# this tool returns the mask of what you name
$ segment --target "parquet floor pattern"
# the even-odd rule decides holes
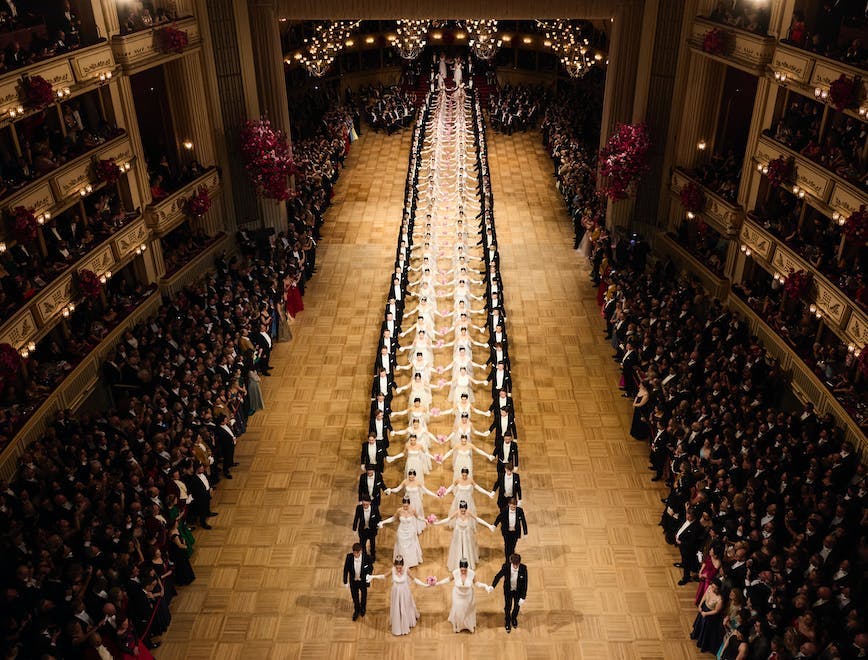
[[[616,386],[618,376],[584,265],[571,248],[571,227],[551,176],[552,166],[535,132],[508,137],[489,133],[489,155],[506,308],[529,534],[517,547],[529,569],[529,599],[522,609],[521,628],[508,635],[503,629],[502,594],[477,592],[478,632],[455,634],[447,620],[451,586],[413,591],[423,617],[408,637],[393,637],[388,630],[388,580],[370,588],[367,617],[352,623],[350,594],[340,586],[342,559],[355,539],[351,526],[358,470],[358,447],[366,431],[372,366],[400,220],[410,132],[388,137],[368,132],[355,144],[338,185],[318,253],[318,271],[304,299],[306,308],[293,328],[294,340],[274,349],[272,377],[262,380],[267,409],[254,416],[235,453],[242,466],[218,488],[213,531],[198,532],[194,565],[198,579],[174,600],[172,625],[156,655],[159,659],[272,658],[399,660],[412,654],[423,658],[598,659],[676,660],[702,657],[687,636],[694,616],[692,587],[677,587],[676,553],[666,545],[657,525],[662,491],[649,482],[646,447],[628,437],[631,408]],[[437,526],[421,536],[425,562],[416,573],[444,577],[450,530]],[[479,579],[490,582],[503,557],[500,534],[481,529]],[[395,530],[387,527],[379,534],[377,572],[387,572]],[[478,481],[489,488],[495,479],[494,468],[477,457]],[[448,482],[452,468],[445,464],[426,479],[426,485]],[[496,513],[494,503],[477,496],[481,516],[491,521]],[[403,460],[386,467],[386,484],[397,484]],[[425,510],[444,516],[450,503],[427,500]],[[384,497],[383,514],[389,516],[398,499]],[[490,451],[491,439],[480,439],[479,445]]]

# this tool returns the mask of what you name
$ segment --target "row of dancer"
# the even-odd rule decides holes
[[[456,631],[476,629],[473,585],[493,589],[473,579],[479,556],[475,527],[502,528],[506,561],[493,584],[504,578],[506,631],[518,626],[518,602],[526,596],[526,569],[518,558],[513,567],[516,543],[528,531],[521,505],[521,489],[506,332],[486,159],[480,148],[475,166],[466,158],[471,140],[484,147],[484,132],[468,96],[460,90],[431,97],[414,135],[404,217],[374,371],[368,439],[361,445],[359,499],[353,525],[360,541],[345,561],[344,580],[353,591],[354,619],[365,614],[367,585],[376,576],[360,567],[376,560],[376,534],[383,525],[398,522],[393,558],[391,622],[394,634],[407,634],[419,616],[409,590],[411,579],[425,587],[453,581],[453,606],[449,618]],[[419,535],[430,525],[449,525],[454,530],[446,562],[452,576],[439,581],[430,575],[423,583],[408,572],[423,562]],[[473,453],[497,463],[497,479],[489,492],[474,480]],[[453,460],[452,484],[433,491],[425,486],[425,476],[451,456]],[[499,513],[491,525],[480,518],[473,497],[474,490],[493,498],[497,492]],[[425,516],[423,496],[441,498],[451,493],[455,494],[447,517]],[[387,488],[382,477],[384,465],[404,458],[404,478],[395,488]],[[404,491],[402,504],[392,517],[381,519],[379,511],[382,496]],[[476,387],[491,386],[492,404],[486,411],[476,407]],[[438,435],[430,431],[429,423],[453,415],[452,432]],[[495,417],[487,431],[478,431],[473,425],[473,415]],[[494,452],[488,453],[472,441],[495,434]],[[408,436],[402,451],[389,455],[390,438]],[[448,389],[447,409],[434,407],[434,393]],[[407,393],[406,409],[393,412],[392,399]],[[452,348],[451,362],[441,367],[435,366],[435,358]],[[473,360],[473,347],[489,350],[485,364]],[[482,211],[470,222],[464,213],[475,200]],[[407,427],[395,432],[391,420],[406,418]],[[413,342],[402,347],[399,341],[413,333]],[[452,310],[440,311],[442,301],[451,302]],[[397,379],[410,374],[409,382],[399,387]],[[439,444],[449,446],[443,454],[433,453]],[[487,378],[474,378],[479,370],[488,370]],[[411,326],[402,331],[402,320],[413,319]],[[476,325],[482,315],[488,316],[485,325]]]

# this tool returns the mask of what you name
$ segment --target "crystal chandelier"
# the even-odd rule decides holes
[[[359,21],[335,21],[330,23],[323,23],[316,26],[314,35],[309,39],[305,38],[305,51],[302,55],[301,62],[313,77],[322,77],[327,72],[336,57],[343,48],[346,41],[359,24]]]
[[[582,78],[594,64],[602,60],[602,55],[598,53],[592,54],[587,38],[582,37],[581,32],[570,21],[562,20],[537,20],[537,25],[544,34],[547,44],[559,58],[561,63],[572,78]]]
[[[401,19],[397,21],[397,36],[392,43],[401,57],[406,60],[412,60],[417,58],[421,53],[427,42],[427,33],[431,22],[427,20],[421,20]]]
[[[497,38],[497,34],[498,20],[465,20],[465,26],[470,37],[469,45],[474,55],[481,60],[490,60],[495,54],[501,43]]]

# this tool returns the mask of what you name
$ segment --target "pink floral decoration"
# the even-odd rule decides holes
[[[603,193],[611,200],[617,200],[629,197],[639,179],[648,169],[648,155],[651,144],[647,124],[618,124],[613,135],[609,138],[599,154],[600,172],[608,181]]]
[[[434,576],[428,576],[426,579],[426,583],[428,586],[432,586],[436,585],[438,579]]]
[[[436,407],[432,407],[430,412],[431,412],[432,415],[439,415],[440,411],[440,409]]]
[[[793,175],[794,165],[792,160],[780,156],[768,163],[768,179],[773,186],[777,186],[789,182]]]
[[[445,495],[447,490],[444,486],[440,486],[436,492],[436,495],[441,498]]]
[[[17,372],[21,364],[21,357],[17,350],[9,343],[2,343],[0,346],[0,376],[7,377]]]
[[[703,51],[710,54],[719,55],[725,54],[727,50],[727,42],[728,32],[717,28],[713,28],[704,35],[702,47]]]
[[[434,456],[435,463],[436,461],[438,464],[442,463],[443,459],[443,456],[439,453]]]
[[[796,299],[800,299],[807,293],[811,279],[810,275],[803,270],[793,272],[791,268],[790,274],[786,278],[784,284],[784,289],[790,298]]]
[[[706,200],[703,190],[700,186],[693,182],[690,182],[682,187],[679,193],[680,200],[686,211],[693,213],[700,213],[704,208]]]
[[[259,120],[251,120],[246,122],[240,133],[241,145],[241,153],[244,160],[246,170],[261,196],[283,202],[291,197],[288,177],[299,172],[291,158],[286,136],[283,132],[272,127],[269,120],[263,118]]]
[[[859,245],[863,245],[868,239],[868,212],[865,205],[861,205],[859,210],[851,214],[848,218],[843,228],[844,234],[848,242]]]
[[[426,522],[433,525],[433,524],[437,522],[438,518],[435,514],[429,514],[426,518]]]
[[[854,81],[841,74],[841,76],[830,84],[829,93],[829,99],[832,104],[837,110],[842,111],[846,108],[852,106],[856,100],[856,91]]]

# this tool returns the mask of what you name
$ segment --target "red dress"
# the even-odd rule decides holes
[[[716,577],[720,569],[714,566],[712,559],[709,552],[704,558],[699,574],[699,584],[694,604],[698,605],[702,600],[704,595],[710,584]]]
[[[286,291],[286,309],[287,313],[291,318],[295,318],[296,314],[304,309],[302,297],[298,288],[295,284],[291,284]]]

